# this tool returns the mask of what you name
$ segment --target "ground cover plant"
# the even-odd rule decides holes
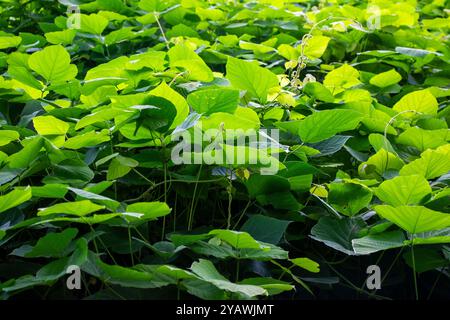
[[[449,86],[450,82],[449,11],[445,0],[364,1],[350,0],[321,1],[141,0],[0,0],[0,299],[429,299],[450,297],[450,182]],[[181,135],[217,130],[189,154],[187,158],[209,153],[204,149],[229,129],[279,133],[277,138],[256,145],[277,170],[267,173],[267,162],[249,160],[221,164],[205,161],[181,164],[174,159]],[[225,148],[248,156],[255,147],[248,141],[237,147],[221,142],[211,155]],[[371,287],[368,276],[379,268],[381,280]]]

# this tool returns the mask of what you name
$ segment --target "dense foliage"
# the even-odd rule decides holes
[[[448,297],[450,285],[450,149],[448,89],[450,81],[449,19],[445,0],[236,1],[226,0],[0,0],[0,298],[177,299],[202,299],[421,298]],[[279,144],[270,147],[270,157],[279,159],[277,174],[262,174],[262,163],[227,165],[174,163],[171,154],[175,145],[172,134],[211,129],[279,129]],[[367,266],[379,265],[383,277],[380,291],[366,288]],[[68,266],[81,266],[82,290],[69,290],[66,286]],[[246,154],[250,146],[237,150]]]

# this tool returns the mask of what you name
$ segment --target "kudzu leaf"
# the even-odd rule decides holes
[[[22,256],[29,258],[46,257],[63,257],[68,249],[70,242],[75,238],[78,233],[78,229],[74,228],[68,228],[63,231],[59,233],[53,232],[49,233],[38,240],[35,246],[26,248],[24,251],[14,250],[12,254]]]
[[[12,35],[5,32],[0,31],[0,50],[9,48],[13,47],[17,47],[22,42],[22,38],[21,37]]]
[[[235,231],[231,230],[223,230],[217,229],[209,232],[209,234],[214,236],[230,244],[233,248],[240,249],[264,249],[266,248],[253,238],[246,232]]]
[[[211,70],[203,60],[192,50],[185,44],[178,44],[171,48],[168,52],[169,59],[171,67],[182,67],[188,71],[188,78],[192,80],[196,80],[205,82],[209,82],[214,79],[213,74]]]
[[[209,115],[216,112],[224,112],[232,114],[234,113],[238,105],[240,99],[238,90],[227,88],[213,88],[211,89],[199,90],[192,93],[188,95],[187,100],[188,104],[197,112],[205,115]]]
[[[346,215],[351,216],[357,214],[361,210],[369,205],[372,199],[372,192],[369,188],[362,184],[349,182],[334,182],[329,184],[328,201],[336,210]]]
[[[413,175],[417,174],[429,179],[435,178],[449,172],[450,170],[450,143],[440,147],[435,150],[427,150],[422,153],[420,158],[413,161],[404,166],[400,171],[400,175]]]
[[[330,110],[318,111],[307,117],[299,122],[299,128],[298,133],[303,141],[312,143],[321,141],[327,139],[340,132],[355,129],[358,125],[363,117],[360,113],[352,110],[336,109],[334,110]]]
[[[106,206],[108,208],[112,210],[118,209],[117,208],[121,204],[117,201],[109,198],[89,191],[71,187],[68,187],[68,191],[69,190],[75,193],[79,198],[93,200],[93,202],[97,202],[102,204]]]
[[[228,129],[233,130],[242,130],[243,133],[247,130],[252,129],[257,130],[260,126],[260,120],[256,112],[249,108],[238,107],[233,114],[221,112],[217,112],[212,114],[206,118],[201,118],[198,124],[201,124],[201,128],[205,131],[209,129],[218,129],[222,127],[226,130]]]
[[[127,158],[120,155],[117,155],[111,162],[108,168],[107,176],[107,180],[114,180],[118,178],[122,177],[129,173],[131,169],[139,165],[139,162],[131,158]]]
[[[74,79],[78,72],[77,67],[70,63],[70,54],[60,45],[55,45],[47,47],[40,51],[34,53],[30,56],[28,61],[29,67],[43,77],[48,82],[60,82]]]
[[[406,252],[403,257],[407,265],[414,269],[416,272],[420,273],[433,270],[440,268],[445,268],[448,264],[448,260],[442,257],[441,251],[436,248],[423,248],[419,247],[414,249],[414,263],[413,258],[411,251]]]
[[[357,254],[363,255],[370,254],[380,251],[394,248],[403,247],[405,239],[404,232],[399,230],[395,231],[386,232],[378,234],[369,235],[359,238],[352,240],[352,245],[355,252]]]
[[[32,193],[31,188],[29,187],[24,188],[26,189],[16,189],[6,194],[7,195],[0,196],[0,213],[17,206],[31,199]]]
[[[422,152],[428,149],[434,149],[442,145],[445,145],[450,139],[450,129],[426,130],[416,127],[412,127],[404,131],[396,140],[397,143],[405,145],[413,146]]]
[[[44,144],[44,141],[42,137],[34,137],[29,139],[28,143],[25,145],[23,149],[13,155],[9,156],[7,160],[10,168],[27,168],[32,162],[36,160]]]
[[[265,289],[258,286],[252,285],[236,284],[231,282],[219,273],[210,260],[200,259],[198,262],[194,262],[191,267],[192,272],[202,279],[212,284],[220,289],[228,291],[237,293],[241,293],[247,296],[252,297],[269,294]]]
[[[127,213],[137,213],[139,217],[135,218],[131,216],[126,219],[132,222],[137,221],[142,221],[155,220],[160,217],[168,215],[171,211],[167,204],[162,202],[140,202],[128,205],[126,209]]]
[[[174,105],[176,109],[176,115],[169,129],[173,129],[183,122],[189,113],[189,106],[184,97],[170,87],[164,82],[161,82],[159,86],[149,92],[149,94],[166,99]]]
[[[409,176],[399,176],[389,180],[384,181],[375,191],[377,197],[384,202],[392,206],[411,205],[419,204],[427,197],[431,194],[431,188],[427,180],[421,176],[417,175],[413,175]]]
[[[375,211],[382,217],[392,222],[401,228],[413,234],[418,233],[442,229],[450,226],[450,214],[447,214],[432,210],[422,206],[402,206],[394,207],[385,205],[374,206]]]
[[[318,82],[309,82],[303,87],[303,91],[310,96],[313,97],[318,100],[331,103],[334,102],[334,98],[331,92],[325,86]]]
[[[330,40],[330,38],[325,36],[320,36],[316,35],[318,36],[313,36],[310,38],[306,39],[306,44],[304,47],[303,52],[306,57],[310,59],[317,59],[321,57],[325,51],[327,47]]]
[[[347,64],[345,64],[340,67],[331,71],[326,75],[324,80],[323,85],[330,90],[333,95],[337,94],[344,91],[349,88],[353,87],[361,83],[359,79],[360,74],[358,70]]]
[[[20,135],[17,131],[11,130],[0,130],[0,146],[3,146],[8,144],[11,142],[19,139]]]
[[[409,93],[404,96],[393,106],[393,110],[406,113],[401,114],[405,117],[413,117],[417,114],[413,112],[406,112],[404,111],[414,111],[421,114],[433,115],[437,115],[438,105],[437,100],[431,93],[428,89],[423,89],[425,90],[421,90]]]
[[[250,62],[231,57],[229,57],[226,66],[226,76],[227,78],[235,88],[247,91],[250,96],[258,99],[261,103],[265,103],[270,89],[279,85],[277,76],[269,70],[259,66],[256,62]]]
[[[390,171],[398,172],[402,168],[404,164],[402,160],[394,154],[385,150],[386,149],[382,148],[377,153],[370,157],[367,161],[360,164],[358,171],[361,177],[366,178],[380,179],[384,174]]]
[[[394,69],[391,69],[391,70],[384,72],[378,74],[372,77],[369,82],[371,84],[381,88],[387,87],[395,84],[399,82],[402,78],[400,74]]]
[[[76,30],[74,29],[66,29],[68,30],[49,32],[45,33],[45,37],[49,43],[57,45],[58,44],[65,45],[69,45],[73,43],[74,38],[76,34]]]
[[[41,135],[65,135],[69,128],[69,124],[52,116],[39,116],[33,118],[33,124],[36,131]]]
[[[269,295],[276,295],[286,291],[290,291],[295,289],[295,286],[292,285],[286,282],[276,279],[265,277],[261,277],[257,278],[248,278],[243,280],[238,284],[254,285],[258,286],[262,288],[266,289]]]
[[[289,260],[295,265],[311,272],[316,273],[320,272],[320,267],[318,263],[308,258],[297,258]]]
[[[67,186],[62,184],[45,184],[47,185],[39,186],[32,186],[31,188],[33,197],[42,198],[64,198],[67,192]]]
[[[322,242],[328,246],[349,255],[355,255],[351,241],[359,236],[359,232],[367,226],[361,218],[352,218],[336,219],[329,217],[322,217],[316,225],[311,230],[311,238],[318,241]]]
[[[278,244],[282,238],[287,228],[291,221],[282,220],[262,215],[252,215],[244,224],[241,229],[241,231],[246,232],[252,236],[256,240],[265,242],[273,244]]]
[[[97,35],[101,35],[104,30],[108,25],[109,21],[101,15],[94,13],[89,15],[76,13],[71,15],[68,19],[67,24],[73,26],[78,27],[80,31],[88,33]],[[79,21],[79,26],[76,25]]]
[[[71,149],[77,150],[86,147],[92,147],[102,143],[110,140],[109,130],[102,130],[101,132],[91,131],[87,133],[78,135],[68,139],[64,144],[64,148]]]
[[[99,205],[95,204],[88,200],[81,200],[83,201],[69,202],[56,204],[52,206],[45,208],[40,208],[37,214],[39,216],[45,216],[55,214],[64,214],[80,216],[84,216],[91,213],[104,209],[106,207]]]

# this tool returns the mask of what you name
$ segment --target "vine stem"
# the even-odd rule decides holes
[[[134,265],[134,259],[132,250],[131,235],[131,227],[128,227],[128,234],[129,246],[131,261],[133,267]]]
[[[161,32],[161,33],[166,45],[166,48],[169,49],[169,42],[167,38],[166,37],[165,33],[159,20],[159,13],[155,12],[154,11],[154,16],[158,26]]]
[[[188,231],[191,231],[192,229],[193,223],[194,209],[195,199],[197,191],[198,183],[199,182],[202,169],[202,164],[200,164],[200,166],[199,171],[197,176],[197,180],[195,184],[193,194],[193,198],[191,204],[189,215],[188,224]]]
[[[166,151],[166,146],[164,142],[165,141],[161,141],[163,149],[164,159],[163,167],[164,173],[164,202],[167,204],[168,197],[167,192],[168,192],[167,183],[167,162],[165,157]],[[163,223],[161,235],[161,241],[163,241],[164,240],[166,224],[166,216],[164,216],[163,219]]]
[[[232,170],[230,173],[230,177],[228,191],[228,210],[227,225],[227,229],[230,229],[231,227],[231,222],[232,214],[231,210],[232,200]]]

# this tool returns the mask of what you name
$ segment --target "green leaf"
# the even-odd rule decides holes
[[[399,230],[393,231],[381,233],[380,234],[368,235],[361,238],[353,239],[352,241],[352,245],[355,252],[357,254],[363,255],[370,254],[380,251],[404,246],[405,237],[403,232]]]
[[[246,90],[249,95],[258,99],[261,103],[265,103],[270,89],[279,85],[277,76],[269,70],[261,67],[255,62],[250,62],[231,57],[229,57],[226,66],[226,77],[236,89]]]
[[[205,82],[209,82],[214,80],[213,73],[203,60],[192,50],[185,44],[178,44],[171,48],[168,52],[169,59],[171,67],[180,67],[188,71],[188,78],[192,80],[196,80]]]
[[[70,54],[60,45],[56,45],[47,47],[40,51],[33,53],[28,60],[29,67],[43,77],[48,82],[60,82],[74,79],[78,72],[77,67],[70,63]]]
[[[450,228],[445,228],[439,230],[428,232],[420,233],[415,236],[413,240],[408,240],[407,243],[410,244],[418,245],[433,244],[446,243],[450,243]]]
[[[348,64],[345,64],[340,67],[329,72],[325,77],[323,83],[325,87],[329,89],[332,93],[334,95],[344,91],[344,90],[355,86],[360,84],[359,75],[359,71]]]
[[[139,114],[137,120],[133,124],[135,128],[135,132],[134,133],[138,131],[141,126],[147,129],[151,132],[156,131],[160,133],[164,133],[168,131],[172,124],[176,116],[177,112],[176,108],[172,102],[164,98],[159,97],[155,96],[148,96],[143,100],[141,105],[135,105],[130,108],[139,110]]]
[[[311,238],[318,241],[322,242],[328,246],[349,255],[355,255],[351,241],[359,236],[359,232],[367,226],[361,218],[352,218],[336,219],[329,217],[322,217],[316,225],[311,230]]]
[[[18,36],[11,35],[9,34],[4,32],[0,32],[0,50],[19,46],[20,43],[22,42],[22,38]]]
[[[45,216],[55,214],[66,214],[78,216],[84,216],[91,213],[104,209],[106,207],[99,205],[95,204],[88,200],[81,200],[83,201],[69,202],[56,204],[52,206],[45,208],[40,208],[37,216]]]
[[[89,15],[83,14],[76,14],[71,15],[68,19],[68,24],[75,25],[79,21],[80,23],[79,30],[84,32],[97,35],[101,35],[104,30],[108,25],[109,21],[101,15],[93,13]]]
[[[258,278],[248,278],[243,280],[238,284],[253,285],[258,286],[264,289],[266,289],[269,295],[276,295],[286,291],[290,291],[295,289],[295,286],[283,281],[271,278],[264,277],[260,277]]]
[[[203,130],[205,131],[209,129],[218,129],[221,127],[226,130],[228,129],[233,130],[237,130],[241,129],[245,131],[251,129],[257,130],[260,126],[260,121],[258,116],[256,112],[249,108],[238,107],[233,114],[218,112],[212,114],[207,118],[202,118],[200,122]]]
[[[373,133],[369,135],[369,141],[372,147],[378,152],[379,150],[384,148],[387,151],[395,155],[397,155],[396,151],[395,150],[392,145],[387,138],[380,134],[374,133]]]
[[[26,189],[19,190],[21,189],[16,189],[3,196],[0,196],[0,213],[17,206],[31,199],[32,195],[31,188],[29,187],[24,188]]]
[[[35,246],[30,248],[23,256],[28,258],[47,257],[62,257],[67,253],[65,252],[69,249],[69,245],[78,233],[78,229],[74,228],[68,228],[63,231],[59,233],[49,233],[43,237],[38,240]],[[11,254],[16,254],[17,249]]]
[[[303,88],[303,92],[304,92],[310,96],[313,97],[318,100],[331,103],[334,102],[334,98],[332,94],[325,86],[318,82],[308,82]]]
[[[88,240],[84,238],[80,238],[76,241],[75,245],[75,249],[73,253],[70,257],[68,263],[68,265],[76,265],[80,266],[84,264],[87,261],[88,257]]]
[[[27,143],[22,150],[8,157],[7,161],[8,161],[10,168],[27,168],[32,162],[36,160],[44,144],[44,141],[42,137],[34,137],[25,141],[29,143]]]
[[[411,205],[419,204],[431,194],[431,188],[427,180],[421,176],[417,175],[412,175],[410,176],[399,176],[389,180],[384,181],[375,191],[377,197],[384,202],[392,206]]]
[[[77,150],[86,147],[92,147],[98,145],[102,143],[110,140],[109,130],[102,130],[101,132],[91,131],[87,133],[78,135],[68,139],[64,144],[64,147],[68,149],[73,149]]]
[[[300,121],[298,133],[303,141],[312,143],[321,141],[331,137],[337,133],[344,131],[356,129],[362,118],[362,115],[358,112],[351,110],[336,109],[334,110],[325,110],[316,112]]]
[[[262,215],[252,215],[244,224],[241,228],[241,231],[246,232],[252,236],[256,240],[268,243],[274,244],[278,244],[282,238],[287,228],[291,221],[282,220]]]
[[[218,288],[224,290],[231,292],[240,293],[250,297],[253,297],[261,295],[268,295],[268,291],[261,287],[253,285],[237,284],[233,283],[228,280],[218,272],[211,261],[203,259],[201,259],[197,262],[194,262],[191,267],[192,272],[198,276],[199,278],[212,284]]]
[[[176,116],[170,128],[171,129],[175,128],[185,120],[189,113],[189,106],[184,97],[167,85],[165,82],[161,82],[159,86],[149,92],[149,94],[166,99],[174,105],[176,109]]]
[[[435,150],[427,150],[422,153],[420,158],[413,161],[403,167],[400,171],[400,175],[420,175],[427,179],[431,179],[442,175],[450,171],[450,144],[447,144],[438,148]]]
[[[262,245],[248,234],[247,232],[242,232],[231,230],[223,230],[217,229],[209,232],[209,234],[214,236],[230,244],[233,248],[240,249],[265,249],[266,247]]]
[[[330,38],[325,36],[311,36],[313,37],[307,39],[306,41],[306,45],[304,47],[303,52],[306,57],[310,59],[317,59],[321,57],[325,51],[327,47],[330,40]]]
[[[17,131],[11,130],[0,130],[0,146],[3,146],[8,144],[11,142],[19,139],[20,135]]]
[[[211,89],[199,90],[192,93],[188,95],[187,100],[188,104],[197,112],[205,115],[209,115],[216,112],[223,112],[233,114],[238,106],[239,100],[240,99],[238,90],[227,88],[213,88]]]
[[[158,287],[152,282],[153,275],[145,271],[141,271],[117,265],[110,265],[103,262],[91,252],[89,252],[88,261],[82,266],[82,270],[85,272],[101,279],[107,283],[125,287],[138,288],[153,288]]]
[[[108,208],[112,210],[114,210],[121,204],[117,201],[109,198],[95,193],[80,189],[71,187],[67,189],[75,193],[79,198],[93,200],[93,202],[97,202],[102,204],[106,206]]]
[[[78,121],[75,127],[76,130],[78,130],[93,124],[101,122],[104,122],[112,119],[116,116],[122,113],[124,113],[124,109],[112,108],[106,108],[108,109],[101,110],[90,114],[84,117]]]
[[[386,149],[380,149],[376,154],[370,157],[367,161],[363,163],[359,166],[358,171],[361,177],[368,178],[380,179],[386,172],[393,171],[397,171],[401,169],[404,164],[402,160],[394,154],[385,150]]]
[[[140,215],[137,219],[132,216],[125,218],[132,222],[136,221],[140,221],[144,222],[150,220],[155,220],[160,217],[168,215],[171,211],[167,204],[162,202],[140,202],[128,205],[126,209],[127,213],[136,213]]]
[[[450,226],[450,214],[447,214],[431,210],[425,207],[419,206],[402,206],[394,207],[385,205],[374,206],[375,211],[382,217],[392,222],[398,226],[412,234],[436,230],[442,229]]]
[[[437,114],[438,107],[438,103],[435,97],[431,93],[428,89],[423,89],[425,90],[421,90],[409,93],[404,96],[393,106],[393,110],[406,113],[401,114],[405,117],[414,117],[416,114],[413,112],[405,112],[406,111],[414,111],[420,114],[435,115]]]
[[[372,199],[372,192],[369,188],[362,184],[349,182],[334,182],[329,185],[328,202],[338,211],[348,216],[352,216],[358,213],[359,211],[368,206]]]
[[[69,124],[52,116],[39,116],[33,118],[33,124],[36,131],[41,135],[65,135],[69,128]]]
[[[402,78],[400,74],[394,69],[391,69],[391,70],[377,74],[370,79],[369,83],[378,87],[383,88],[393,85],[399,82]]]
[[[118,178],[122,177],[129,173],[131,169],[139,165],[139,162],[131,158],[127,158],[120,155],[117,155],[111,162],[108,168],[107,176],[107,180],[114,180]]]
[[[67,269],[67,265],[68,259],[67,257],[61,259],[55,260],[45,265],[45,266],[38,270],[38,271],[35,278],[37,281],[53,281],[58,279],[64,275],[65,275]]]
[[[33,195],[33,197],[42,198],[63,199],[67,192],[67,186],[62,184],[51,183],[41,186],[39,186],[31,187],[31,191]]]
[[[420,273],[433,270],[439,268],[445,268],[448,264],[448,260],[442,257],[440,250],[433,248],[414,248],[414,264],[412,258],[412,251],[406,252],[403,256],[408,266],[415,269],[416,272]]]
[[[426,130],[416,127],[412,127],[404,131],[396,140],[397,143],[405,145],[412,146],[416,148],[422,152],[428,149],[434,149],[442,145],[445,145],[450,138],[450,129]]]
[[[318,263],[308,258],[297,258],[289,260],[295,265],[311,272],[316,273],[320,272],[320,267]]]
[[[68,29],[66,30],[50,32],[45,33],[45,37],[49,43],[54,44],[69,45],[73,43],[74,38],[76,34],[76,30],[72,29]]]
[[[88,182],[94,178],[95,174],[83,161],[79,160],[72,159],[68,159],[61,162],[54,166],[53,175],[48,176],[44,178],[43,183],[53,183],[62,184],[66,183],[69,184],[73,183],[76,184],[80,183],[84,184]]]

